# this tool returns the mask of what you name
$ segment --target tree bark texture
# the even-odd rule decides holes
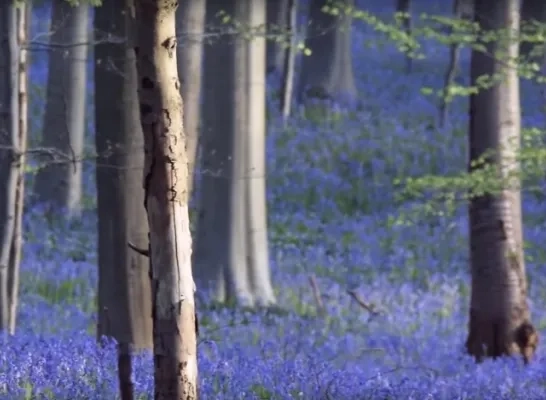
[[[468,352],[479,360],[488,357],[521,354],[525,362],[530,362],[538,343],[538,335],[531,322],[527,298],[527,286],[523,248],[520,183],[512,174],[520,169],[516,158],[520,145],[520,112],[519,81],[515,64],[518,55],[517,32],[519,28],[519,0],[475,0],[475,20],[485,32],[502,30],[502,39],[488,44],[487,54],[474,50],[471,57],[471,79],[473,86],[482,75],[494,76],[498,73],[500,77],[490,89],[480,89],[479,93],[471,96],[469,136],[470,162],[476,161],[485,155],[487,162],[497,167],[500,177],[503,181],[503,190],[499,193],[486,194],[473,198],[469,205],[470,228],[470,245],[472,280],[469,329],[466,345]],[[503,61],[497,61],[489,55],[495,54],[502,49]],[[507,32],[511,32],[511,39],[507,40]],[[475,170],[471,163],[469,169]]]
[[[27,72],[26,51],[22,48],[26,43],[26,29],[25,6],[16,7],[10,2],[0,4],[0,51],[2,55],[0,59],[0,144],[5,147],[0,152],[0,180],[2,189],[0,197],[0,220],[2,224],[0,235],[0,330],[7,330],[11,334],[15,333],[21,251],[22,222],[24,191],[24,171],[27,136]]]
[[[197,399],[197,369],[194,288],[191,266],[191,238],[189,224],[187,184],[188,180],[188,160],[185,148],[186,139],[183,127],[183,107],[177,70],[177,46],[175,25],[177,2],[170,0],[137,0],[138,40],[136,48],[141,122],[145,144],[144,190],[150,233],[150,266],[152,283],[155,400]]]

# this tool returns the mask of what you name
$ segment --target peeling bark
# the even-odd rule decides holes
[[[153,319],[155,400],[189,400],[197,398],[197,368],[194,289],[191,266],[191,238],[189,224],[187,184],[188,180],[188,160],[185,148],[186,139],[183,127],[183,107],[177,70],[175,18],[177,2],[170,0],[137,0],[138,39],[137,62],[141,122],[145,143],[145,159],[144,176],[145,204],[150,230],[150,266],[152,285]]]

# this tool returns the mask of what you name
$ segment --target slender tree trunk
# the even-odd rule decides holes
[[[187,138],[188,165],[189,171],[188,191],[191,199],[191,195],[194,181],[194,171],[199,144],[201,81],[204,27],[205,21],[205,0],[189,0],[180,2],[177,12],[178,68],[184,102],[185,113],[184,126]]]
[[[286,17],[289,12],[290,4],[291,0],[266,0],[266,12],[268,37],[267,44],[267,73],[279,72],[283,70],[286,59],[286,53],[285,48],[289,45],[291,41],[286,32],[289,28]]]
[[[95,10],[94,19],[95,40],[98,44],[95,48],[95,113],[97,162],[96,171],[98,214],[98,256],[99,272],[97,337],[110,336],[118,340],[118,375],[122,400],[131,400],[133,395],[131,351],[152,348],[152,329],[149,263],[147,258],[128,248],[128,243],[140,247],[146,247],[148,242],[148,224],[144,206],[144,191],[142,185],[142,169],[144,165],[143,139],[138,110],[136,61],[134,52],[135,32],[135,20],[133,0],[126,0],[125,5],[114,2],[106,2]]]
[[[269,261],[267,222],[266,189],[266,164],[265,160],[266,144],[266,40],[260,35],[245,42],[248,62],[246,83],[248,88],[246,108],[248,120],[242,130],[246,136],[246,154],[243,158],[246,163],[246,176],[243,181],[246,187],[246,208],[247,214],[246,224],[248,265],[255,303],[259,306],[269,306],[275,303],[275,297],[271,283]],[[240,0],[247,3],[246,20],[248,26],[257,28],[265,25],[265,0]]]
[[[405,33],[410,37],[412,33],[411,20],[411,0],[397,0],[396,8],[396,12],[404,14],[403,21],[403,26]],[[412,67],[412,58],[408,55],[406,55],[406,72],[407,74],[411,73]]]
[[[538,335],[530,320],[530,313],[527,301],[527,285],[524,262],[520,188],[518,179],[513,174],[519,171],[517,156],[520,144],[520,112],[519,81],[515,64],[518,53],[517,33],[519,29],[519,0],[475,0],[475,20],[485,32],[503,29],[503,39],[508,31],[513,35],[509,44],[503,44],[506,40],[488,43],[487,54],[474,50],[471,59],[471,82],[473,86],[482,75],[503,77],[494,86],[471,96],[470,105],[469,145],[470,149],[470,171],[474,169],[472,165],[489,151],[493,152],[487,161],[498,167],[501,178],[505,181],[503,190],[499,193],[482,195],[472,199],[469,207],[470,227],[470,246],[472,279],[469,332],[466,344],[468,352],[479,360],[488,357],[521,354],[525,362],[530,362],[538,343]],[[489,54],[497,54],[500,50],[504,56],[501,62],[491,58]]]
[[[310,24],[307,34],[306,45],[311,51],[311,55],[303,58],[301,77],[298,92],[299,100],[303,101],[305,96],[313,98],[340,100],[351,103],[357,100],[357,93],[354,78],[352,63],[351,34],[352,17],[350,13],[346,14],[344,10],[354,8],[354,0],[345,0],[341,2],[343,6],[340,15],[336,16],[323,12],[323,7],[328,4],[330,0],[310,0],[310,10],[309,14]]]
[[[42,138],[42,145],[52,149],[52,156],[44,160],[44,166],[36,175],[35,190],[38,201],[49,203],[54,206],[63,208],[72,216],[79,214],[81,205],[82,185],[82,158],[86,121],[85,121],[87,54],[89,30],[88,25],[89,5],[85,2],[76,7],[72,6],[65,0],[53,0],[52,5],[51,42],[57,45],[49,54],[47,97]]]
[[[189,224],[187,184],[188,180],[188,161],[185,149],[186,138],[183,127],[183,109],[177,70],[175,16],[177,3],[169,0],[137,0],[138,40],[137,55],[140,113],[145,143],[145,162],[144,173],[145,207],[147,211],[150,230],[150,265],[152,280],[155,400],[197,400],[197,378],[196,329],[194,293],[195,287],[192,276],[191,259],[191,238]]]
[[[281,93],[281,112],[283,117],[284,123],[286,123],[291,113],[291,108],[293,93],[293,88],[295,76],[295,66],[297,46],[297,18],[298,0],[288,0],[289,6],[287,12],[287,26],[289,26],[289,45],[286,49],[284,59],[282,84]]]
[[[26,41],[25,9],[24,5],[17,8],[10,1],[0,4],[0,41],[1,45],[0,70],[0,141],[5,150],[0,150],[0,179],[2,190],[0,198],[0,220],[2,224],[0,243],[0,330],[7,329],[12,335],[15,330],[18,295],[18,282],[20,264],[22,213],[22,199],[24,195],[24,167],[26,147],[26,128],[27,106],[26,79],[27,70],[26,53],[22,48]]]
[[[450,95],[450,88],[456,76],[459,62],[461,43],[451,43],[450,48],[448,66],[444,76],[443,94],[440,100],[439,111],[440,127],[444,127],[449,116],[449,110],[448,106],[452,99]],[[459,19],[463,19],[463,0],[454,0],[453,11],[454,18]]]

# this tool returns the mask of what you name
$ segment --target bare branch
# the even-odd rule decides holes
[[[130,242],[127,242],[128,247],[130,248],[139,254],[144,256],[146,257],[150,257],[150,253],[148,249],[143,249],[136,246]]]

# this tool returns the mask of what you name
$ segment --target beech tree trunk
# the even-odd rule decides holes
[[[138,110],[136,64],[134,49],[136,31],[133,0],[126,0],[125,3],[107,2],[96,8],[94,16],[95,45],[95,137],[97,154],[96,176],[98,219],[98,262],[99,268],[97,337],[110,336],[118,341],[118,375],[122,400],[133,400],[133,384],[131,379],[132,361],[132,351],[152,348],[152,329],[149,263],[148,259],[129,248],[128,243],[146,249],[148,242],[148,222],[143,204],[142,169],[144,165],[144,144]]]
[[[184,101],[184,128],[187,139],[188,166],[189,170],[188,191],[191,198],[194,179],[194,171],[199,145],[199,141],[201,85],[203,50],[203,40],[205,28],[205,20],[206,0],[187,0],[179,3],[177,14],[178,64],[178,72],[182,90],[182,97]]]
[[[89,5],[85,2],[77,6],[71,6],[67,0],[52,0],[51,42],[55,45],[49,53],[47,93],[42,139],[42,145],[51,149],[51,156],[44,158],[42,168],[37,174],[35,182],[35,189],[37,200],[62,209],[70,216],[78,215],[81,207],[82,185],[82,161],[86,120],[86,103],[87,57],[89,33]]]
[[[24,193],[24,172],[27,138],[27,116],[28,112],[27,81],[27,53],[24,49],[27,39],[25,4],[17,7],[10,2],[5,2],[0,5],[0,54],[0,122],[0,144],[5,147],[0,152],[0,187],[2,188],[0,198],[0,220],[2,227],[0,234],[0,330],[7,330],[11,335],[15,332],[18,301],[19,276],[22,240],[22,224]]]
[[[136,49],[138,74],[140,115],[145,145],[145,158],[144,177],[145,203],[150,231],[149,255],[152,285],[155,400],[192,400],[197,398],[197,380],[196,327],[194,293],[195,287],[192,276],[191,259],[191,240],[188,207],[188,160],[185,148],[186,140],[183,124],[183,107],[177,70],[177,46],[175,24],[177,3],[170,0],[137,0],[138,41]]]
[[[521,355],[526,363],[533,357],[538,343],[538,333],[532,324],[527,299],[527,285],[523,247],[520,183],[518,178],[519,164],[517,160],[520,144],[520,111],[519,80],[515,64],[518,56],[519,0],[475,0],[475,20],[486,33],[493,32],[501,39],[487,44],[487,54],[474,49],[471,58],[471,85],[475,85],[482,76],[501,76],[490,89],[482,89],[470,98],[469,125],[470,171],[474,170],[473,162],[477,161],[488,152],[493,152],[485,161],[497,167],[504,186],[500,192],[481,195],[472,199],[469,206],[470,228],[470,248],[472,279],[469,330],[466,346],[469,353],[479,361],[486,357],[497,357],[505,355]],[[502,60],[496,60],[489,54],[503,54]]]
[[[346,14],[347,7],[352,10],[354,6],[354,0],[343,0],[339,3],[342,5],[340,15],[332,15],[323,11],[323,7],[329,4],[329,0],[310,0],[309,25],[307,32],[306,46],[312,51],[311,55],[303,57],[298,93],[300,102],[307,96],[311,98],[339,100],[351,103],[357,99],[357,92],[355,84],[352,62],[351,33],[352,17],[350,13]]]

